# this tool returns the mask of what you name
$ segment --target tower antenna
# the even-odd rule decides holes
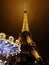
[[[24,0],[24,11],[27,11],[27,0]]]

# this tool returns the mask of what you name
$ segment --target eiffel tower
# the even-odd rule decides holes
[[[32,35],[30,34],[28,22],[27,11],[24,11],[24,15],[23,22],[22,30],[19,36],[19,40],[21,44],[21,50],[20,57],[21,59],[20,60],[21,62],[32,63],[33,64],[35,60],[40,59],[41,59],[41,57],[38,52],[37,47],[35,43],[32,39]],[[25,64],[24,63],[24,65],[25,65]],[[27,63],[27,65],[28,65],[28,64]],[[30,63],[30,65],[31,65],[31,64]]]

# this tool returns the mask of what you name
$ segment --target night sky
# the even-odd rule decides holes
[[[35,43],[36,41],[36,44],[40,53],[41,56],[45,56],[44,57],[49,55],[49,0],[26,0],[26,7],[28,14],[28,19],[31,35],[32,33],[32,37],[34,41]],[[24,0],[1,0],[0,16],[0,32],[3,32],[7,34],[7,36],[13,35],[15,38],[18,38],[19,33],[21,32],[23,20],[24,10]]]

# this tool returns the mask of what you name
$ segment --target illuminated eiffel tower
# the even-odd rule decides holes
[[[28,1],[24,0],[24,14],[23,23],[21,36],[22,45],[22,50],[26,48],[23,47],[23,46],[27,46],[28,44],[28,48],[27,49],[31,50],[30,51],[30,54],[33,55],[37,60],[37,58],[41,58],[41,57],[38,53],[36,44],[35,43],[32,39],[32,35],[30,34],[28,21],[27,12],[27,2]],[[30,48],[29,49],[29,47],[30,47]],[[25,51],[26,51],[27,50],[25,50]]]
[[[21,61],[26,62],[33,63],[33,60],[37,59],[36,60],[40,58],[41,60],[41,57],[38,52],[37,49],[35,42],[33,42],[32,37],[32,35],[30,33],[29,28],[27,15],[27,11],[24,11],[24,15],[23,22],[22,30],[19,36],[19,38],[21,45],[21,51],[20,55],[21,57]],[[31,65],[31,64],[30,63],[30,65]]]

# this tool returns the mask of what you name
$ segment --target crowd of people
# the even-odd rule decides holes
[[[20,44],[19,39],[18,39],[14,42],[14,37],[13,36],[9,36],[9,38],[8,39],[6,39],[6,34],[5,33],[0,33],[0,65],[49,65],[49,59],[46,59],[46,60],[39,56],[37,52],[33,51],[34,52],[34,54],[36,53],[36,56],[31,54],[30,55],[28,53],[30,53],[31,50],[30,49],[32,48],[34,50],[34,48],[32,48],[32,45],[29,44]],[[30,42],[29,40],[26,40]],[[27,39],[29,39],[29,37]],[[12,50],[11,48],[13,48]],[[15,47],[16,47],[16,50]],[[21,46],[23,46],[21,47]],[[22,49],[21,49],[22,48]],[[28,51],[29,51],[29,52]],[[27,54],[26,53],[27,53]],[[34,56],[35,56],[35,57]],[[37,57],[38,56],[38,57]],[[36,57],[36,58],[35,57]]]
[[[20,53],[21,50],[20,47],[19,41],[17,39],[14,43],[14,37],[13,36],[9,36],[8,40],[7,38],[6,40],[6,34],[4,33],[0,33],[0,65],[2,65],[6,64],[7,65],[8,62],[13,55],[18,55],[16,54]],[[16,45],[16,43],[17,43],[17,44]],[[10,56],[11,56],[11,57],[10,58]]]

